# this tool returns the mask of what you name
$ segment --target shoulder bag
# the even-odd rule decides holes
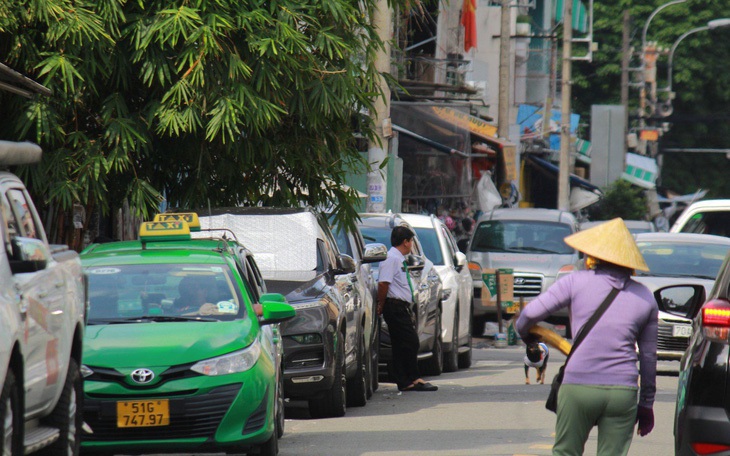
[[[558,373],[554,377],[551,385],[551,389],[545,404],[546,409],[556,413],[557,407],[557,401],[559,389],[563,380],[564,370],[571,356],[576,350],[587,334],[596,323],[617,295],[619,290],[617,288],[613,288],[600,306],[587,322],[581,330],[572,347],[564,363],[560,368]]]

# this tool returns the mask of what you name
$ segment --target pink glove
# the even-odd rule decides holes
[[[637,415],[636,422],[638,422],[638,426],[637,433],[642,437],[649,434],[652,430],[654,426],[654,418],[653,409],[649,407],[637,406]]]

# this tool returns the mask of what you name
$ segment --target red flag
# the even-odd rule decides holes
[[[466,53],[472,48],[476,48],[477,44],[476,10],[476,0],[464,0],[462,10],[461,21],[460,21],[464,28],[464,49]]]

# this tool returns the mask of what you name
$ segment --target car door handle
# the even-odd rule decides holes
[[[54,285],[55,288],[60,288],[64,287],[64,282],[56,282]]]

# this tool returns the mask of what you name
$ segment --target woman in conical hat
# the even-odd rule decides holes
[[[631,234],[622,219],[617,218],[610,221],[566,237],[564,243],[584,253],[591,268],[574,272],[562,278],[526,306],[516,322],[516,329],[524,340],[531,340],[530,328],[558,310],[568,306],[572,328],[578,333],[615,288],[618,292],[572,356],[565,368],[563,382],[558,395],[556,433],[553,455],[581,455],[592,426],[598,426],[598,456],[627,455],[632,440],[634,425],[638,422],[638,435],[645,436],[654,426],[653,407],[656,385],[657,303],[648,288],[631,279],[634,270],[649,270]],[[635,348],[638,344],[639,369]]]

